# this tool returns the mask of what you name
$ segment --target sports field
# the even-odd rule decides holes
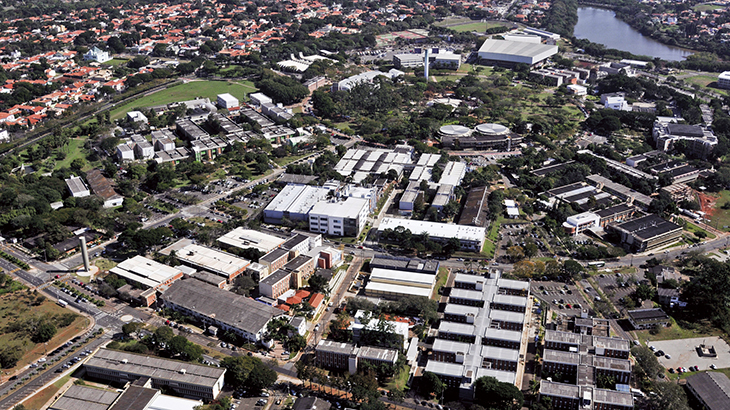
[[[190,100],[199,97],[206,97],[211,99],[211,101],[215,101],[218,94],[229,93],[242,101],[247,99],[248,94],[257,91],[252,82],[248,81],[211,81],[203,80],[201,81],[193,81],[179,85],[151,94],[114,108],[111,112],[111,120],[115,120],[124,116],[127,112],[137,108],[141,108],[167,104],[174,102]]]

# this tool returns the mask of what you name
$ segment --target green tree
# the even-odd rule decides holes
[[[425,397],[430,397],[434,395],[439,398],[445,389],[445,385],[436,374],[427,371],[422,374],[420,385],[420,394]]]
[[[485,376],[476,380],[474,385],[475,403],[489,409],[521,409],[524,399],[522,392],[514,384],[501,382],[493,377]]]
[[[43,321],[38,325],[32,338],[35,343],[44,343],[52,339],[55,335],[57,331],[56,326],[52,323],[48,321]]]
[[[136,333],[140,330],[145,326],[144,323],[138,322],[131,322],[124,324],[122,327],[122,331],[125,335],[126,336],[130,336],[135,333]]]
[[[160,326],[155,330],[154,334],[154,338],[158,346],[162,344],[167,345],[174,336],[174,333],[170,327],[166,326]]]

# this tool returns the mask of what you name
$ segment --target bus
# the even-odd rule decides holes
[[[597,268],[604,267],[605,265],[605,261],[593,261],[595,262],[590,262],[586,265],[589,267],[593,268]]]
[[[68,306],[68,302],[64,301],[66,300],[58,299],[57,304],[62,307],[64,307],[64,308]]]

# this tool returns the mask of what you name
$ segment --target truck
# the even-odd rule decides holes
[[[68,302],[64,301],[66,300],[58,299],[57,304],[62,307],[64,307],[64,308],[68,306]]]

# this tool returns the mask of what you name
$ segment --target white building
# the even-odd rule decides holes
[[[11,139],[7,130],[0,130],[0,142],[7,142]]]
[[[84,61],[95,61],[101,63],[103,63],[111,60],[112,58],[108,52],[101,50],[97,47],[93,47],[92,49],[87,52],[84,56]]]
[[[506,209],[507,214],[509,218],[514,219],[515,219],[519,218],[520,214],[519,215],[519,210],[515,201],[509,199],[505,199],[504,202]]]
[[[218,243],[225,248],[231,247],[241,249],[254,248],[260,251],[267,253],[276,248],[280,247],[286,240],[278,237],[254,230],[239,227],[218,238]]]
[[[443,185],[450,185],[455,187],[460,185],[462,180],[466,173],[466,164],[461,162],[455,162],[451,161],[446,164],[438,184]]]
[[[511,65],[518,64],[526,64],[532,66],[537,65],[541,63],[558,52],[558,45],[553,45],[537,44],[525,42],[487,39],[479,49],[478,54],[479,58],[493,64]]]
[[[385,217],[382,221],[378,228],[378,234],[381,236],[386,229],[394,230],[400,226],[411,231],[412,235],[418,235],[423,233],[427,233],[430,239],[440,243],[445,244],[452,238],[458,239],[462,250],[480,252],[484,244],[486,232],[486,228],[462,225],[432,222],[426,221]]]
[[[569,84],[568,86],[567,84],[567,89],[574,95],[579,96],[583,96],[587,95],[587,88],[583,86],[575,84]]]
[[[348,236],[357,237],[361,233],[365,226],[370,209],[370,204],[369,200],[360,198],[349,197],[343,201],[339,201],[327,202],[321,201],[314,205],[309,214],[309,231],[336,236]]]
[[[65,179],[66,184],[69,191],[73,197],[77,198],[89,196],[91,195],[90,191],[88,187],[84,182],[82,178],[72,175],[67,179]]]
[[[134,147],[134,143],[124,143],[117,146],[116,151],[116,156],[119,161],[134,161],[135,159]]]
[[[674,148],[674,144],[678,141],[683,140],[687,142],[687,151],[684,153],[693,157],[702,158],[706,158],[718,143],[718,139],[709,128],[697,125],[681,124],[676,123],[677,119],[668,117],[657,117],[653,127],[652,134],[658,150],[664,151],[668,151]]]
[[[718,75],[717,86],[720,88],[726,89],[730,89],[730,71],[726,71]]]
[[[586,212],[580,214],[574,215],[567,218],[566,222],[563,223],[563,227],[566,233],[575,235],[589,229],[599,227],[601,218],[599,215],[591,212]]]
[[[240,107],[240,103],[238,99],[232,95],[227,93],[217,95],[217,103],[219,107],[229,110]]]
[[[303,221],[308,220],[308,215],[313,206],[329,194],[330,189],[316,186],[287,184],[277,195],[264,210],[264,222],[276,224],[281,224],[284,219],[292,221]]]
[[[613,93],[611,94],[605,94],[601,95],[600,100],[603,105],[604,103],[604,108],[622,111],[630,111],[631,107],[625,99],[624,95],[621,93]]]
[[[127,113],[127,120],[134,123],[141,123],[146,124],[148,123],[148,119],[142,112],[138,111],[131,111]]]
[[[249,96],[252,105],[259,106],[259,107],[264,105],[265,104],[269,104],[273,103],[273,100],[269,97],[262,93],[250,93]]]
[[[135,144],[134,149],[135,158],[144,160],[151,159],[154,155],[154,146],[150,142],[146,141],[142,141]]]
[[[404,75],[404,72],[395,69],[391,69],[386,73],[379,71],[369,71],[349,77],[336,83],[332,87],[332,91],[348,91],[360,84],[369,83],[373,83],[376,77],[383,76],[392,80],[393,79]]]

